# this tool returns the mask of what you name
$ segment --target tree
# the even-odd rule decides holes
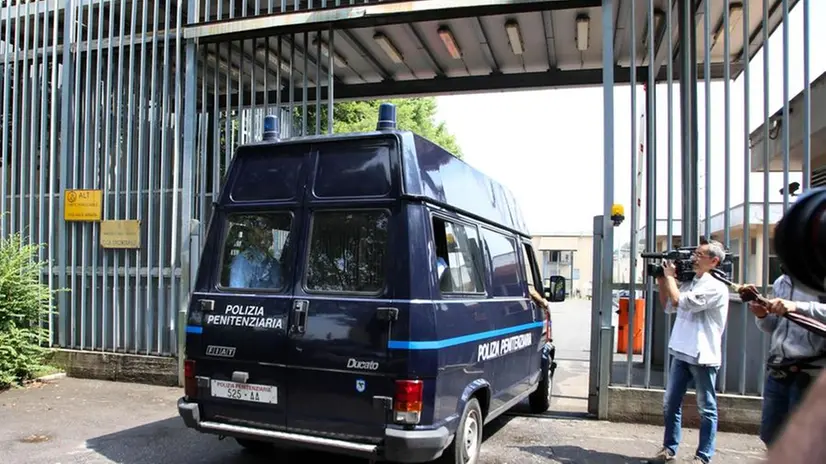
[[[378,112],[380,104],[386,102],[396,105],[397,127],[401,130],[409,130],[434,142],[458,157],[462,157],[461,149],[453,134],[448,131],[445,122],[437,122],[435,118],[437,107],[435,97],[418,98],[339,102],[334,104],[333,132],[338,133],[362,132],[375,130],[378,118]],[[315,109],[308,106],[307,117],[307,134],[315,134]],[[327,105],[321,105],[320,120],[321,133],[327,133]],[[301,108],[296,108],[294,115],[294,123],[296,128],[302,128],[302,113]]]

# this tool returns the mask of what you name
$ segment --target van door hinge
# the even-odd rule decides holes
[[[390,307],[381,307],[377,309],[377,319],[381,321],[397,321],[399,312],[398,308]]]

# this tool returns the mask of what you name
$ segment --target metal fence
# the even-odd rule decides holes
[[[41,280],[57,290],[57,312],[42,323],[50,329],[50,345],[66,348],[174,356],[177,349],[177,322],[200,251],[200,239],[205,233],[213,200],[219,189],[221,177],[237,146],[260,136],[264,113],[282,112],[282,136],[314,133],[331,126],[314,107],[321,105],[320,92],[310,101],[306,90],[332,82],[334,56],[327,56],[324,39],[328,32],[208,45],[197,47],[190,63],[180,31],[188,24],[249,15],[333,7],[342,2],[222,1],[164,2],[160,0],[117,0],[17,1],[0,2],[0,81],[2,125],[1,234],[20,232],[30,241],[44,244],[40,258],[48,262]],[[102,220],[140,220],[140,247],[133,249],[102,248],[99,221],[64,221],[64,191],[75,189],[101,190]],[[192,88],[184,78],[185,72],[197,77]]]
[[[616,32],[647,76],[634,76],[629,90],[630,114],[617,113],[613,85],[614,48],[607,43],[604,53],[606,191],[603,216],[596,219],[595,230],[595,291],[592,352],[592,389],[610,385],[662,389],[668,382],[668,339],[672,325],[671,316],[663,314],[653,279],[644,275],[645,263],[638,254],[697,244],[700,235],[720,240],[734,256],[734,279],[755,284],[767,295],[780,272],[773,251],[773,226],[794,199],[789,184],[799,180],[802,192],[810,187],[812,167],[812,88],[810,40],[811,1],[732,1],[704,2],[647,0],[623,3],[618,22],[629,26]],[[761,396],[769,336],[757,328],[752,314],[736,295],[732,295],[723,345],[723,361],[716,386],[721,393]],[[624,243],[631,248],[627,262],[631,282],[612,284],[615,247]],[[630,156],[630,171],[616,173],[630,181],[630,197],[614,199],[614,162]],[[627,290],[629,327],[621,332],[610,309],[618,298],[617,290]],[[608,221],[613,203],[629,205],[628,238]],[[615,146],[615,131],[630,133],[630,147]],[[610,22],[603,22],[603,37],[614,37]],[[796,66],[802,71],[802,82],[789,79]],[[639,334],[643,341],[638,353],[633,348]],[[803,90],[793,101],[789,93],[794,88]],[[742,46],[752,43],[758,33],[763,45]],[[640,328],[637,310],[645,310]],[[646,19],[631,21],[643,10]],[[644,299],[644,306],[637,307],[636,299]],[[653,80],[664,73],[664,82]],[[604,7],[618,2],[603,1]],[[620,91],[615,98],[627,98]],[[712,77],[721,71],[721,80]]]

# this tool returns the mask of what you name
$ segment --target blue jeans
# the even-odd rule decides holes
[[[712,367],[695,365],[673,358],[669,373],[669,378],[664,399],[664,410],[665,428],[663,446],[676,455],[681,438],[681,425],[682,401],[692,379],[696,389],[696,400],[701,421],[699,446],[694,454],[709,463],[715,451],[715,444],[718,418],[715,386],[718,367]]]
[[[760,438],[767,446],[771,446],[772,443],[782,429],[788,416],[792,413],[801,400],[805,392],[805,385],[795,381],[788,381],[778,380],[767,375],[764,384],[763,402],[760,433]]]

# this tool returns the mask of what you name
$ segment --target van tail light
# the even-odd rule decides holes
[[[420,380],[397,380],[394,401],[394,414],[395,422],[403,424],[418,424],[421,418],[423,391],[423,382]]]
[[[187,398],[193,398],[197,397],[197,380],[195,376],[195,371],[196,365],[194,360],[185,360],[184,365],[184,382],[185,394]]]

